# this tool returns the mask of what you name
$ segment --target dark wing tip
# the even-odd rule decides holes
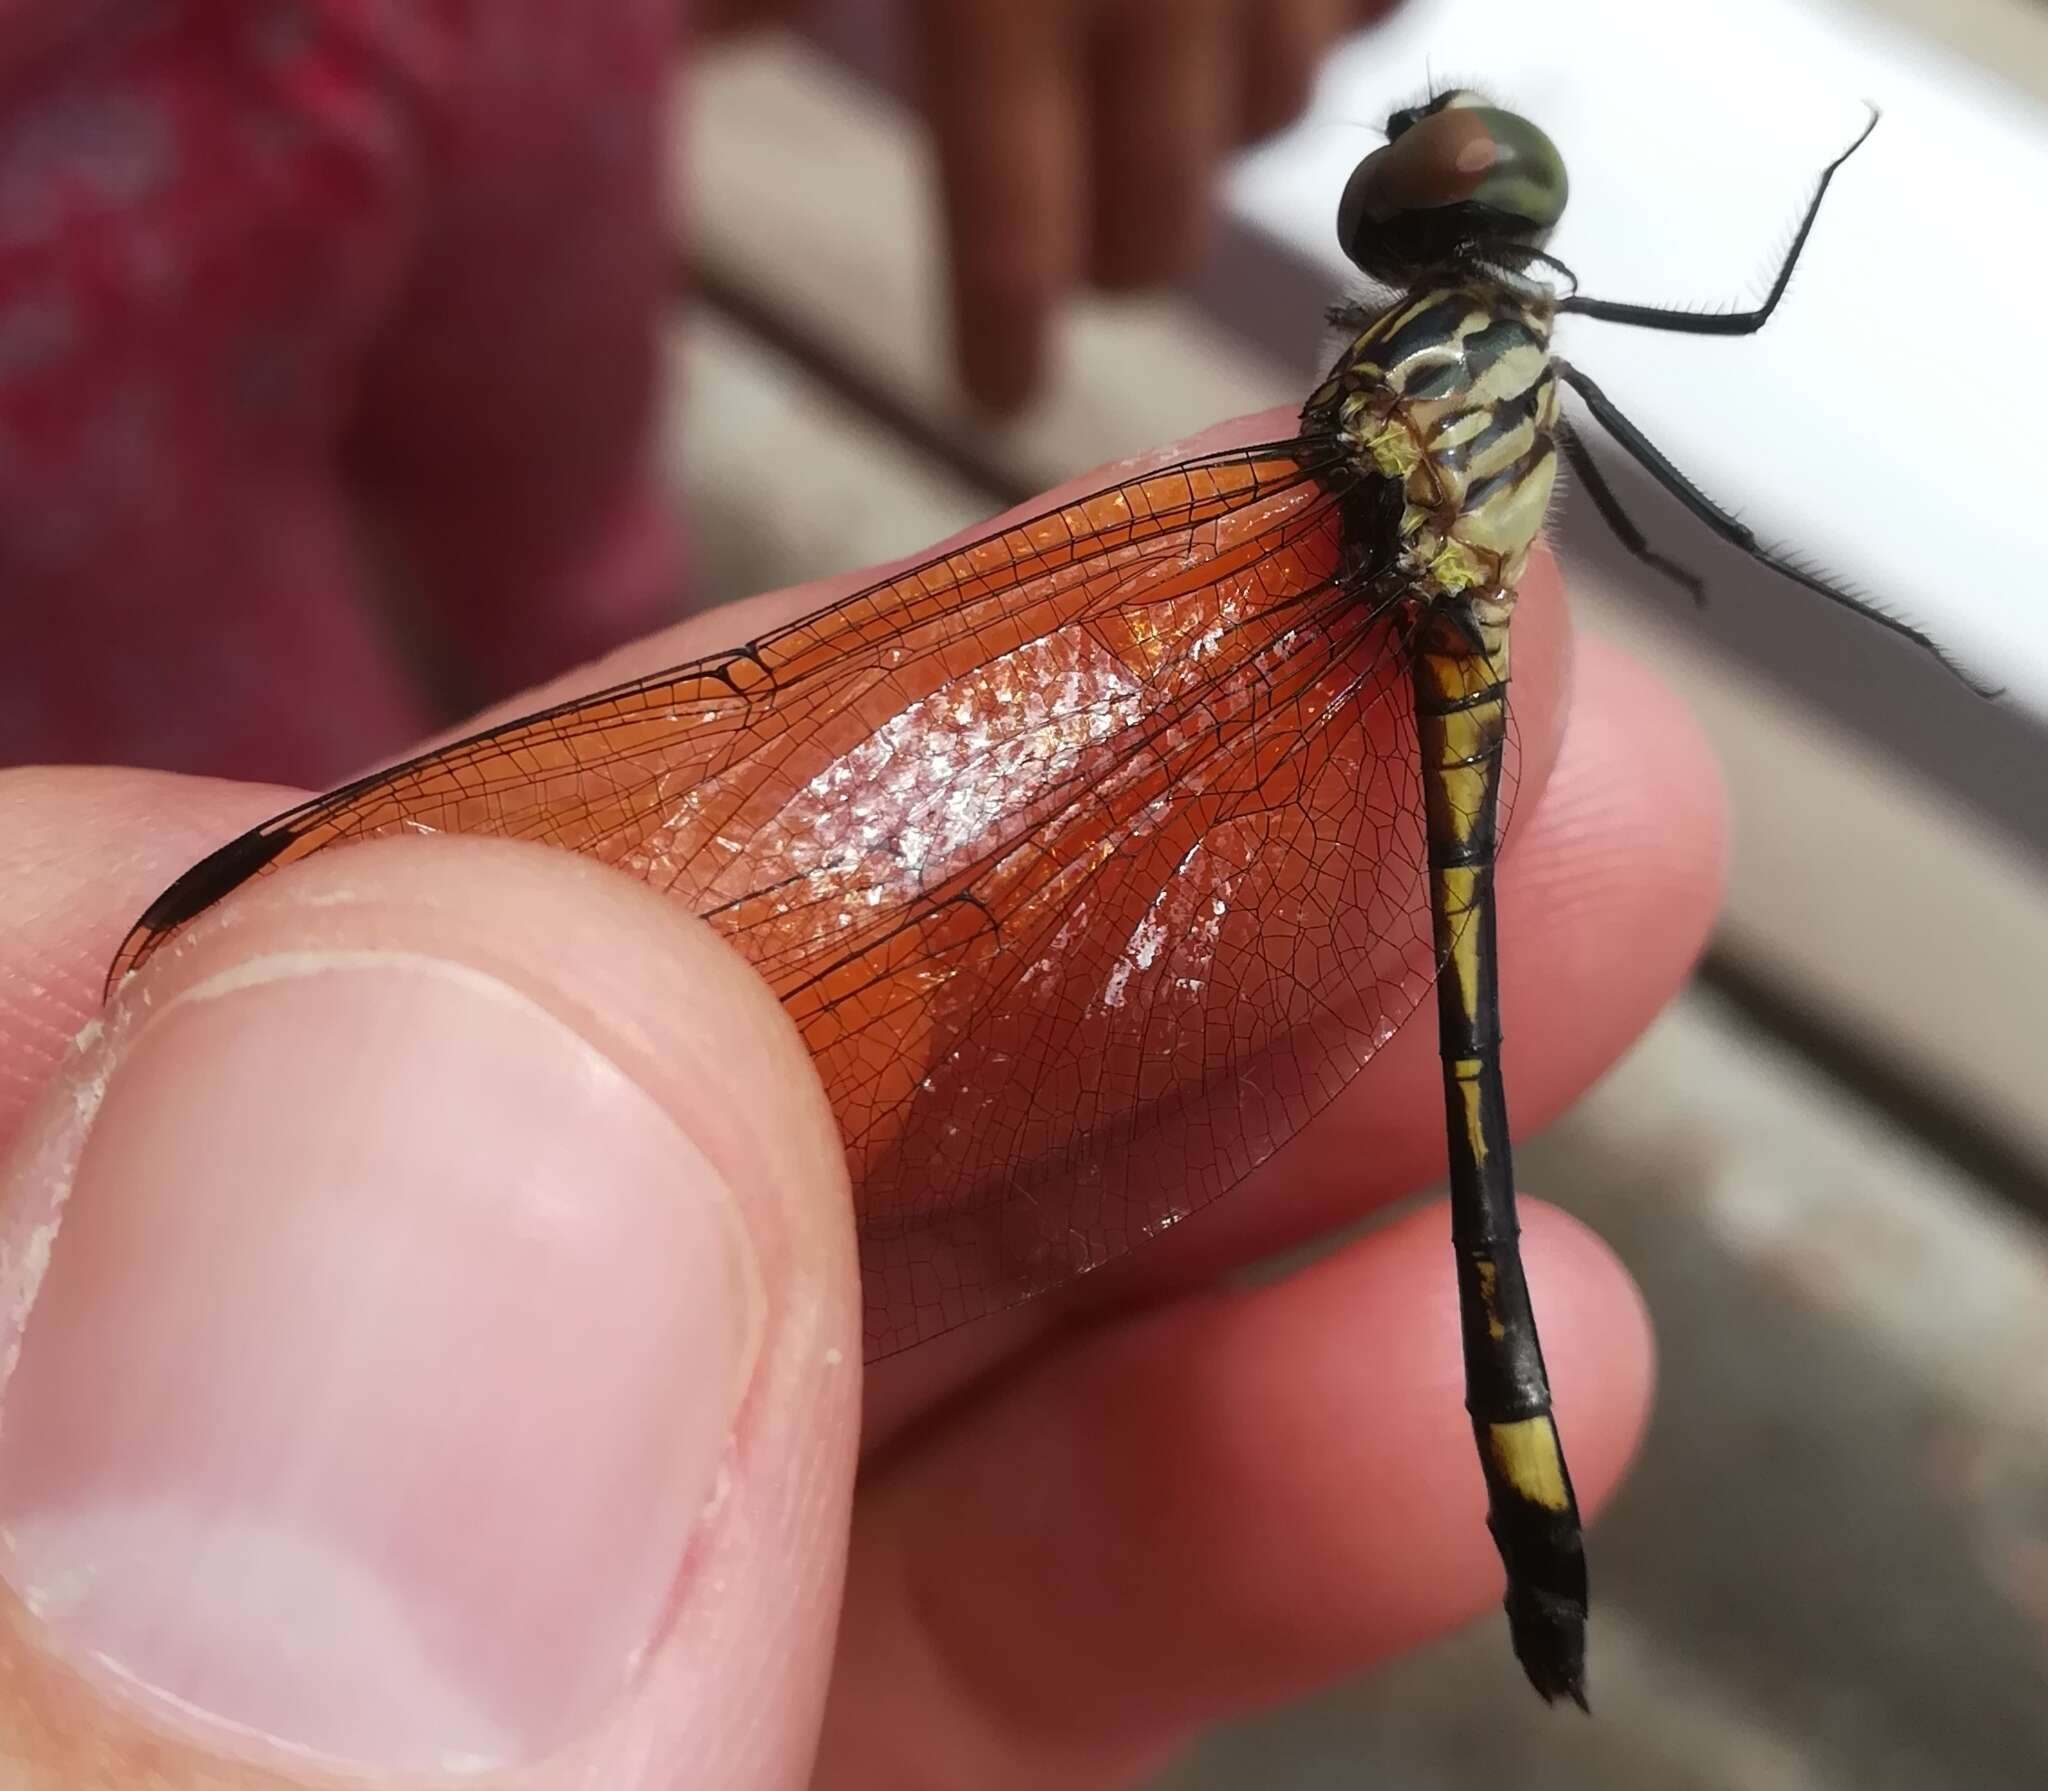
[[[259,872],[289,846],[295,836],[291,829],[268,824],[234,838],[186,870],[150,903],[126,936],[110,967],[105,990],[108,995],[129,972],[139,966],[163,939]]]

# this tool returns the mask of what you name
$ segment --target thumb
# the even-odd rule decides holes
[[[803,1046],[764,986],[703,928],[639,885],[563,855],[485,842],[402,841],[324,855],[239,896],[132,984],[84,1038],[0,1171],[0,1650],[0,1734],[18,1784],[248,1788],[330,1784],[337,1763],[414,1785],[448,1773],[473,1786],[797,1786],[808,1776],[836,1617],[858,1419],[859,1309],[843,1155]]]

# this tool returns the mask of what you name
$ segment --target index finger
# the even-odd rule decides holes
[[[1065,5],[1018,5],[1009,0],[921,0],[915,9],[920,83],[938,157],[957,354],[967,386],[978,401],[1005,410],[1024,400],[1041,380],[1051,313],[1076,280],[1082,228],[1082,128],[1076,44]]]

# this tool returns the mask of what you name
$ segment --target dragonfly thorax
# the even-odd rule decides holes
[[[1355,333],[1303,410],[1303,433],[1337,438],[1357,476],[1399,483],[1398,554],[1415,597],[1427,601],[1476,592],[1511,595],[1542,524],[1556,477],[1558,399],[1549,346],[1550,314],[1547,302],[1491,282],[1474,282],[1410,294],[1383,311],[1347,313],[1340,320]]]

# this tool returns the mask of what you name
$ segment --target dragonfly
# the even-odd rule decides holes
[[[740,951],[780,998],[809,1046],[840,1125],[855,1191],[870,1361],[1067,1283],[1208,1206],[1284,1146],[1435,991],[1467,1397],[1515,1652],[1538,1693],[1583,1704],[1587,1581],[1582,1532],[1520,1254],[1498,1014],[1494,873],[1518,762],[1508,696],[1515,593],[1564,463],[1628,550],[1697,596],[1702,583],[1632,523],[1561,405],[1561,390],[1708,529],[1789,580],[1942,657],[1928,635],[1771,549],[1684,476],[1550,340],[1560,315],[1696,334],[1750,334],[1777,309],[1832,181],[1878,117],[1823,172],[1766,297],[1754,310],[1708,314],[1590,298],[1545,247],[1568,197],[1563,158],[1537,125],[1462,87],[1397,112],[1342,192],[1338,234],[1369,295],[1332,313],[1343,344],[1288,439],[1182,460],[999,528],[742,645],[471,735],[316,797],[227,843],[177,879],[139,918],[111,965],[109,991],[235,888],[337,844],[416,832],[543,841],[615,866],[680,900]]]

